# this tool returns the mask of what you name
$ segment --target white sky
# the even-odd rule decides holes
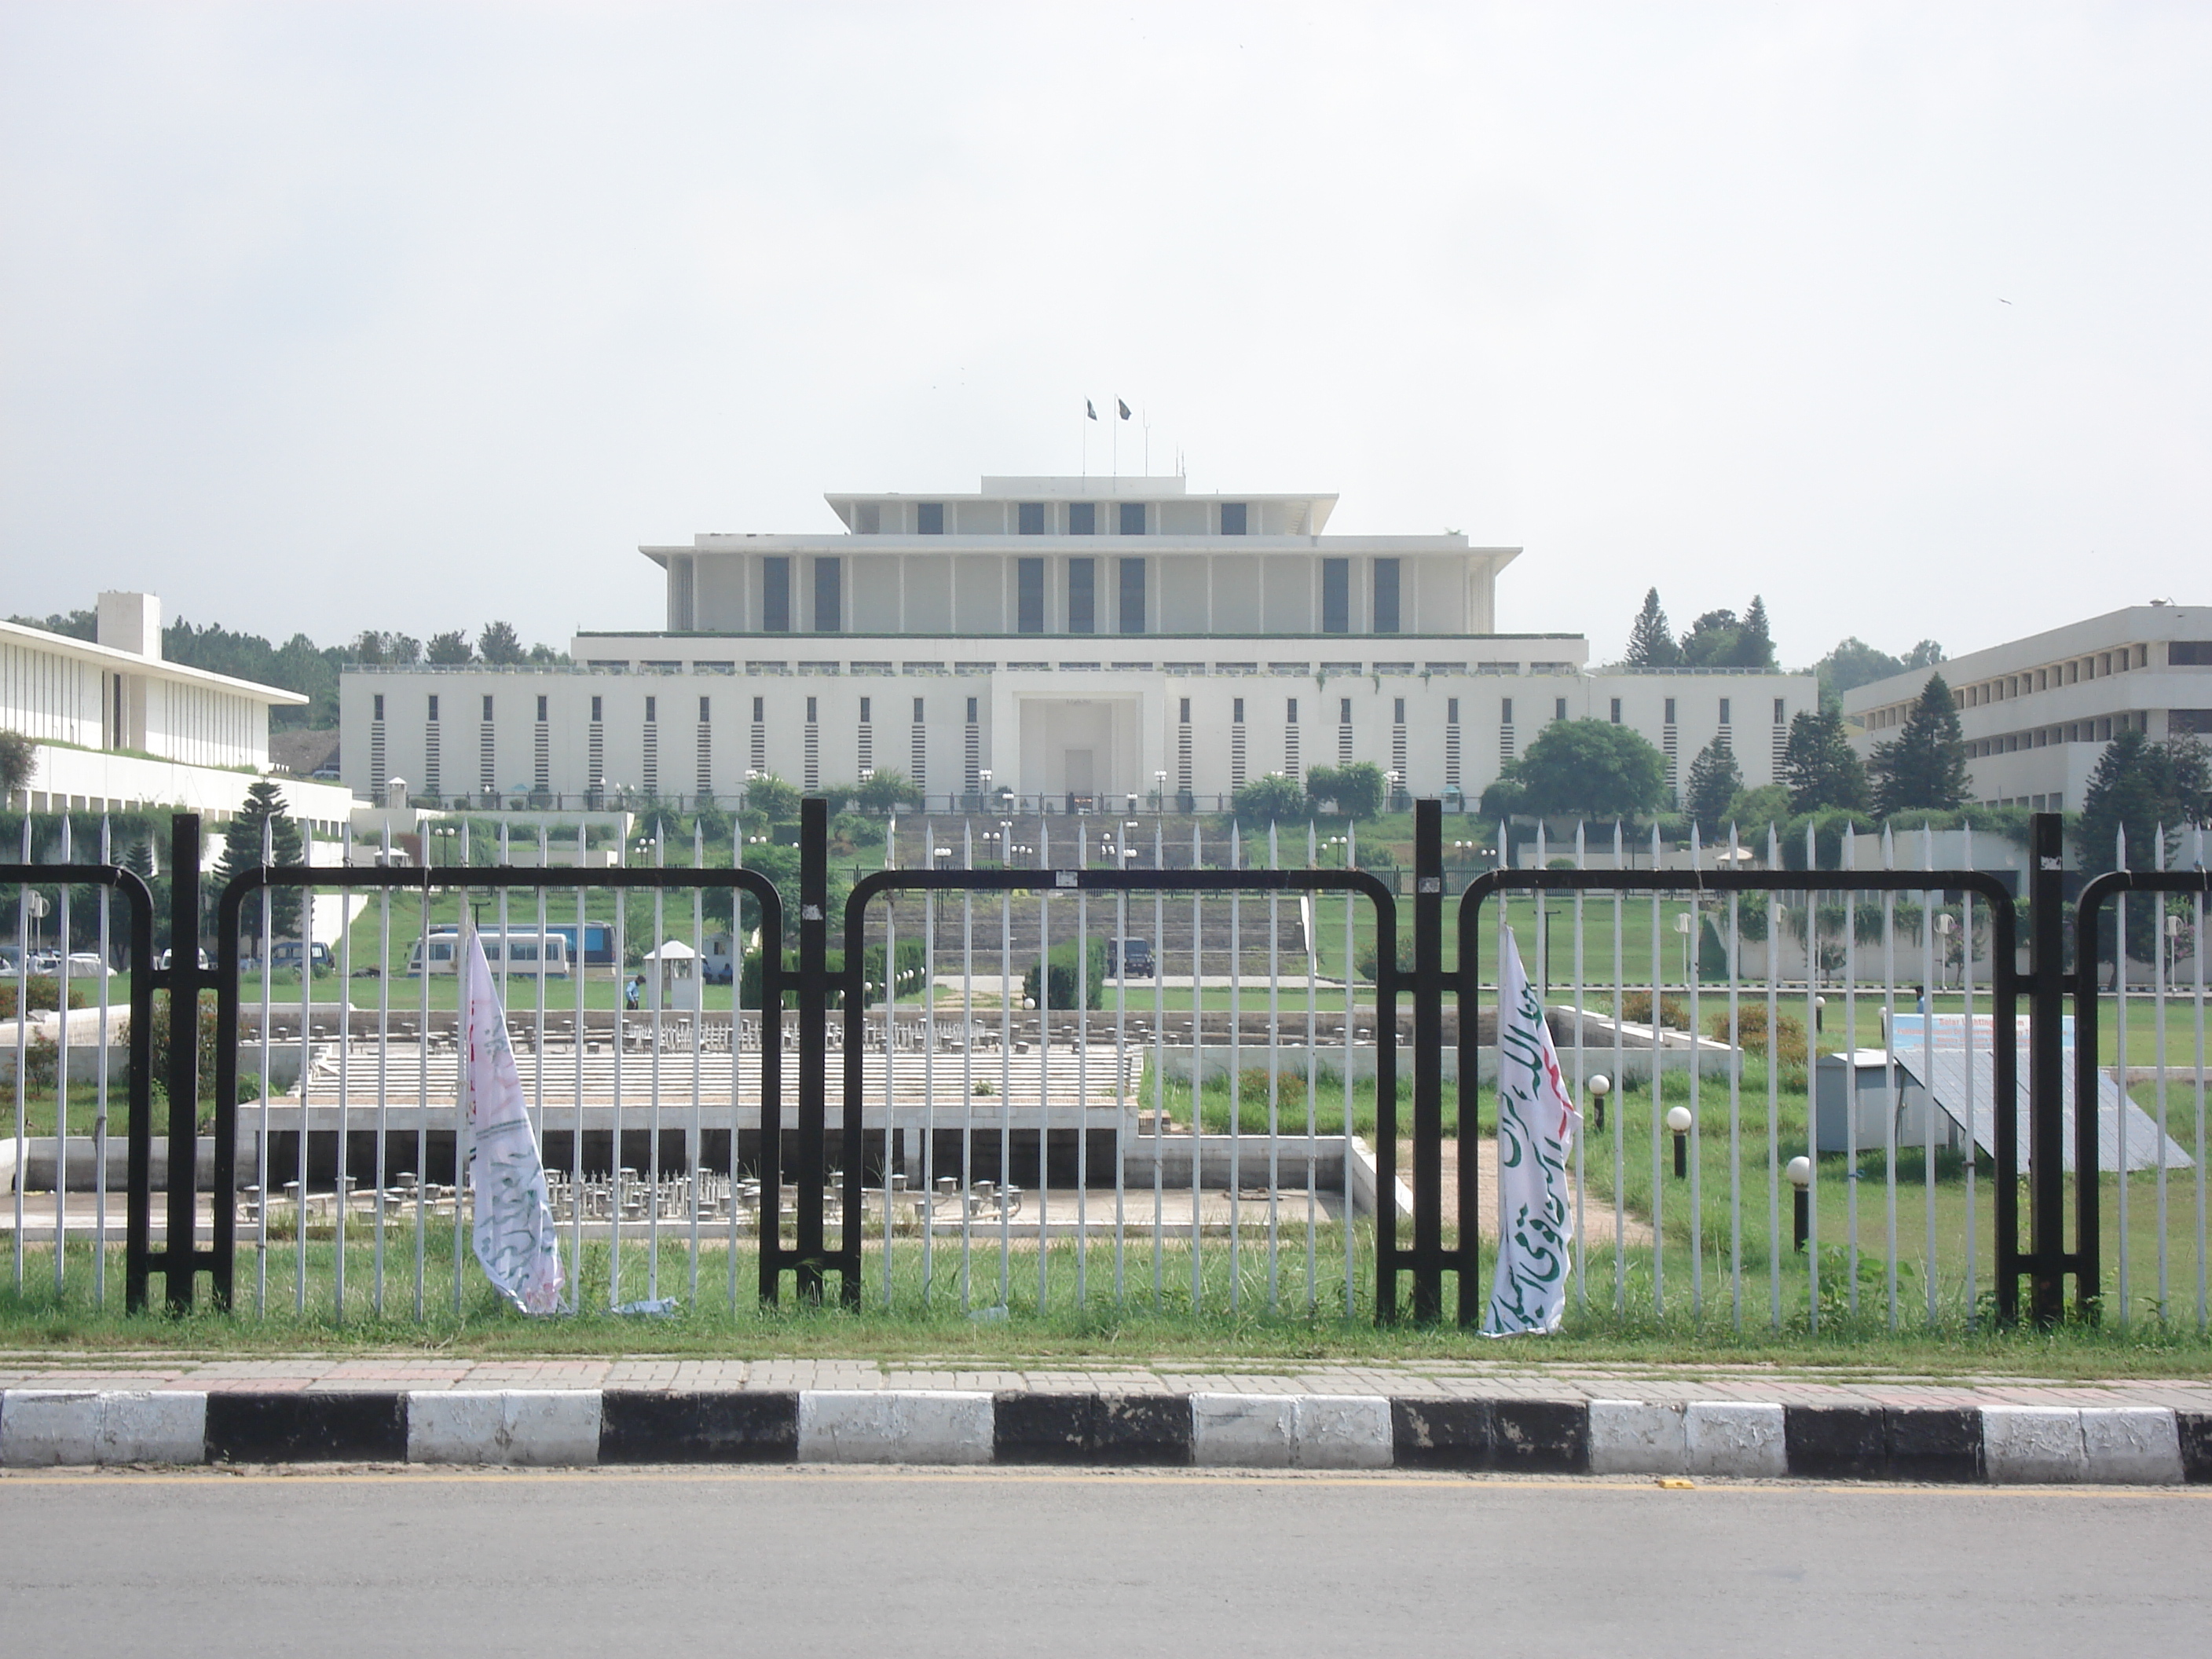
[[[1500,586],[1501,627],[1583,631],[1608,657],[1654,581],[1675,622],[1765,592],[1785,661],[1808,663],[1849,632],[1896,652],[1931,634],[1955,652],[2154,596],[2203,604],[2212,489],[2212,6],[1059,6],[116,5],[0,3],[0,613],[83,607],[102,586],[158,590],[173,616],[330,642],[369,625],[417,634],[506,617],[532,639],[661,623],[659,574],[633,550],[708,530],[830,530],[824,489],[972,489],[979,474],[1075,471],[1085,397],[1149,412],[1154,471],[1185,452],[1192,489],[1339,490],[1338,531],[1435,532],[1527,547]]]

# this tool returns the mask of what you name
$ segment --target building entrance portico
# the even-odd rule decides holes
[[[1018,730],[1019,777],[1007,781],[1018,794],[1042,795],[1066,803],[1068,810],[1090,810],[1139,792],[1142,699],[1134,696],[1085,697],[1019,694],[1015,700]]]

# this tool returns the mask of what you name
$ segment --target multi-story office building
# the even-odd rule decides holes
[[[29,784],[9,805],[38,811],[186,809],[221,818],[238,810],[258,775],[269,770],[270,709],[307,702],[299,695],[163,659],[161,604],[154,595],[117,592],[98,595],[94,641],[0,622],[0,727],[31,738],[34,756]],[[329,830],[347,820],[352,796],[343,787],[287,778],[283,789],[295,815]]]
[[[1182,478],[987,477],[974,495],[830,494],[840,529],[816,534],[703,533],[688,547],[646,547],[665,581],[665,629],[651,634],[579,633],[571,669],[349,670],[342,693],[345,778],[375,799],[396,779],[417,797],[580,805],[621,795],[735,800],[752,777],[771,774],[812,791],[893,769],[948,806],[1006,794],[1057,811],[1182,801],[1211,809],[1252,778],[1366,761],[1395,777],[1402,792],[1471,803],[1519,749],[1555,719],[1607,718],[1641,730],[1684,771],[1699,747],[1727,733],[1748,783],[1771,781],[1790,715],[1814,704],[1814,683],[1806,675],[1588,672],[1582,635],[1498,632],[1494,584],[1519,549],[1470,546],[1463,536],[1328,536],[1331,495],[1191,495]]]
[[[1856,688],[1844,696],[1844,714],[1863,728],[1852,738],[1863,755],[1897,734],[1932,673],[1940,673],[1952,691],[1959,713],[1977,802],[2051,811],[2077,810],[2103,747],[2118,732],[2135,728],[2154,738],[2182,734],[2212,734],[2212,608],[2158,603],[2119,610]]]

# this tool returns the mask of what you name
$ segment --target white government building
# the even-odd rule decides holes
[[[1852,739],[1863,755],[1896,735],[1932,673],[1941,674],[1954,694],[1971,769],[1972,798],[1984,805],[2017,805],[2054,811],[2081,809],[2091,773],[2113,735],[2131,728],[2155,740],[2182,734],[2212,735],[2212,608],[2158,603],[2122,609],[1856,688],[1844,696],[1844,713],[1864,728]]]
[[[32,739],[34,760],[30,783],[8,804],[33,812],[192,811],[221,821],[240,808],[250,787],[270,770],[270,708],[306,703],[301,695],[165,660],[160,599],[150,594],[110,591],[97,597],[95,641],[0,622],[0,727]],[[292,813],[326,833],[336,833],[353,810],[350,792],[340,786],[286,777],[280,783]]]
[[[1193,495],[1182,477],[986,477],[973,495],[830,494],[840,529],[811,534],[705,533],[688,546],[641,548],[665,580],[665,630],[576,635],[571,666],[349,668],[342,677],[342,768],[349,786],[377,802],[398,784],[424,803],[582,809],[641,798],[740,799],[750,779],[771,774],[811,792],[896,769],[942,810],[1118,811],[1146,805],[1213,810],[1249,779],[1364,761],[1396,777],[1402,793],[1471,806],[1503,764],[1553,720],[1607,718],[1640,731],[1684,774],[1699,748],[1725,732],[1748,785],[1771,782],[1790,716],[1816,703],[1812,676],[1742,672],[1589,672],[1582,635],[1498,631],[1495,580],[1520,549],[1470,546],[1462,534],[1328,536],[1334,495]]]

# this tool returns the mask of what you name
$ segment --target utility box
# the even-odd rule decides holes
[[[1926,1145],[1932,1115],[1937,1146],[1961,1150],[1965,1140],[1960,1126],[1948,1114],[1932,1108],[1927,1090],[1902,1066],[1881,1049],[1861,1049],[1850,1054],[1827,1054],[1818,1057],[1815,1071],[1816,1151],[1822,1152],[1868,1152],[1886,1146],[1893,1111],[1896,1114],[1895,1146],[1919,1149]]]

